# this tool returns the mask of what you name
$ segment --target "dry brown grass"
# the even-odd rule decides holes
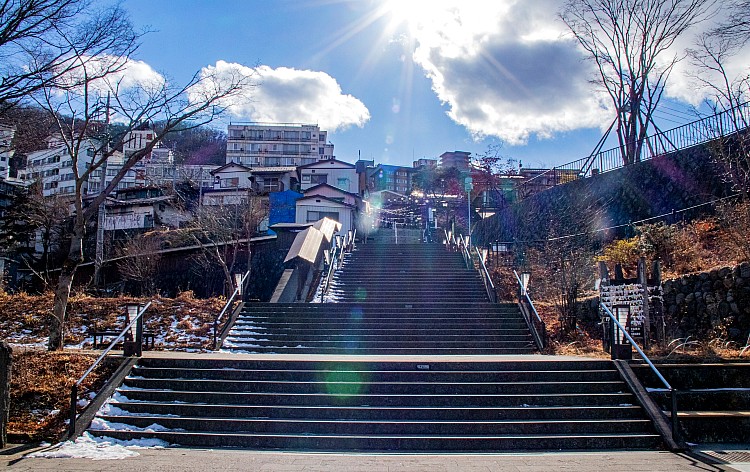
[[[95,361],[97,355],[65,352],[50,352],[38,350],[14,350],[11,384],[11,405],[8,432],[12,439],[25,441],[58,440],[66,428],[65,419],[68,417],[71,387]],[[81,396],[85,397],[91,392],[97,391],[106,381],[118,364],[113,360],[107,360],[87,377],[81,387]]]
[[[49,293],[36,296],[22,293],[15,295],[0,293],[0,337],[12,343],[29,346],[14,349],[13,374],[11,388],[11,412],[9,432],[15,439],[24,441],[55,440],[65,431],[68,414],[70,389],[73,384],[95,360],[97,356],[79,351],[49,352],[43,350],[47,335],[46,326],[51,312],[53,295]],[[226,301],[222,299],[198,300],[189,293],[184,293],[174,299],[156,297],[145,316],[145,327],[157,335],[157,349],[190,350],[210,349],[213,321]],[[135,302],[146,303],[148,299],[137,299],[128,297],[108,298],[96,298],[85,295],[74,295],[70,301],[65,344],[85,348],[92,347],[90,334],[93,329],[118,331],[125,327],[125,304]],[[116,358],[95,370],[81,387],[80,399],[100,388],[116,367]]]

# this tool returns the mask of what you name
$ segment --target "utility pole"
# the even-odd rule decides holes
[[[94,286],[99,287],[101,280],[101,269],[104,258],[104,228],[106,220],[105,208],[106,198],[100,203],[98,210],[97,225],[95,262],[94,275]],[[106,112],[104,140],[105,140],[105,152],[108,156],[110,149],[110,132],[109,128],[110,120],[110,94],[108,93],[106,105]],[[106,187],[107,157],[104,161],[101,167],[102,174],[100,179],[101,191],[103,192]]]

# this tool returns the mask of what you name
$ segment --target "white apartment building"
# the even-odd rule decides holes
[[[10,178],[10,160],[14,154],[14,150],[12,146],[12,142],[15,134],[15,127],[7,125],[0,124],[0,179],[6,179]]]
[[[59,139],[52,138],[47,140],[49,148],[28,153],[26,168],[19,172],[18,178],[28,184],[38,181],[41,185],[44,196],[61,195],[72,195],[75,190],[75,177],[73,167],[73,162],[66,148]],[[88,194],[100,192],[122,168],[124,157],[120,151],[114,153],[107,159],[106,170],[103,166],[91,172],[88,181],[84,183],[82,190],[84,194]],[[77,165],[79,175],[83,174],[90,165],[100,145],[99,141],[92,139],[86,139],[83,143]],[[131,188],[141,184],[136,177],[136,171],[131,168],[117,186],[118,189]]]
[[[286,123],[278,124],[256,123],[239,123],[228,125],[228,134],[226,163],[234,162],[249,167],[257,167],[298,166],[313,163],[319,160],[328,160],[334,158],[334,146],[327,141],[327,131],[323,131],[316,125],[296,124]]]

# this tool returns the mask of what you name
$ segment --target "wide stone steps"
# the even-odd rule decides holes
[[[661,441],[610,361],[586,361],[560,360],[452,362],[427,357],[420,361],[286,360],[184,358],[142,358],[103,411],[90,434],[120,439],[157,438],[172,444],[200,447],[240,447],[256,449],[314,451],[473,452],[528,450],[625,449],[657,447]],[[115,427],[101,427],[102,421]]]

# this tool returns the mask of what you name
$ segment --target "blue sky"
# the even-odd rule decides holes
[[[153,31],[145,36],[136,57],[177,82],[185,82],[202,67],[234,64],[265,71],[251,105],[236,108],[231,121],[277,121],[316,122],[329,129],[339,160],[354,161],[359,156],[390,164],[410,165],[413,158],[436,157],[444,151],[463,150],[481,154],[492,144],[503,142],[503,155],[523,161],[524,167],[551,166],[583,157],[591,151],[611,119],[604,100],[590,89],[591,70],[555,15],[561,0],[487,1],[403,0],[397,2],[361,0],[233,0],[229,1],[167,0],[160,1],[128,0],[124,4],[137,28],[149,26]],[[689,118],[681,102],[671,101],[674,121],[686,122]],[[672,93],[676,99],[688,95],[683,90]]]

